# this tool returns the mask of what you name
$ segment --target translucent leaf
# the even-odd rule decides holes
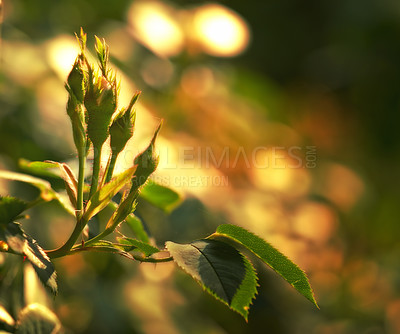
[[[0,196],[0,225],[4,225],[9,223],[15,220],[23,211],[27,209],[28,205],[29,204],[17,198],[6,196],[8,197],[4,197]]]
[[[37,161],[31,161],[24,159],[19,159],[18,164],[21,169],[27,172],[42,176],[52,177],[57,178],[61,178],[61,172],[53,162],[45,161],[47,162]]]
[[[0,332],[1,334],[1,330],[5,330],[14,332],[14,328],[15,322],[14,320],[4,307],[1,304],[0,307]]]
[[[14,181],[18,181],[30,184],[40,190],[40,198],[46,201],[56,200],[61,204],[64,209],[72,215],[75,215],[75,211],[73,207],[59,194],[54,190],[52,188],[49,182],[45,180],[28,175],[7,171],[0,171],[0,178],[2,178]]]
[[[226,243],[214,240],[200,240],[189,244],[178,244],[171,242],[166,243],[167,248],[176,263],[202,285],[205,290],[240,314],[246,319],[251,301],[255,297],[257,283],[254,269],[247,259],[242,256],[235,248]]]
[[[244,246],[258,257],[280,275],[300,293],[318,307],[317,303],[315,299],[308,279],[305,273],[295,264],[283,254],[267,242],[254,234],[238,226],[228,224],[224,224],[219,226],[214,234],[208,238],[220,238],[218,237],[228,238]]]
[[[30,161],[23,159],[19,159],[19,166],[26,171],[29,172],[44,176],[56,177],[64,180],[66,190],[72,204],[76,208],[78,183],[76,178],[73,172],[70,167],[66,164],[48,160],[43,162],[37,161],[30,162]]]
[[[132,213],[125,218],[125,222],[130,228],[135,235],[137,239],[138,239],[143,242],[148,243],[149,241],[149,236],[144,227],[144,225],[141,219]]]
[[[139,251],[146,255],[144,256],[149,256],[160,251],[159,249],[147,243],[145,243],[136,239],[124,237],[125,238],[117,238],[118,242],[124,245],[127,245],[132,246],[132,250],[134,249]]]
[[[109,220],[107,224],[106,228],[114,228],[126,218],[134,209],[136,205],[136,193],[134,192],[130,192],[128,196],[124,199],[121,202],[117,209]]]
[[[18,319],[15,334],[47,334],[51,333],[54,334],[61,333],[61,324],[59,320],[55,314],[45,306],[38,304],[30,304],[23,309],[20,313]]]
[[[4,240],[12,251],[16,253],[25,255],[32,265],[36,272],[41,282],[50,289],[55,295],[57,291],[56,273],[53,265],[47,255],[34,239],[25,233],[24,232],[19,224],[15,222],[10,222],[3,231],[0,231],[0,239]]]
[[[182,202],[182,197],[176,192],[172,189],[151,181],[145,184],[142,188],[140,193],[140,197],[144,199],[153,205],[167,212],[171,212],[175,208]]]
[[[86,208],[83,218],[85,221],[89,221],[91,217],[95,215],[105,207],[108,205],[111,200],[126,183],[130,181],[136,169],[136,166],[130,168],[122,173],[116,176],[108,183],[96,191],[88,202]]]
[[[133,213],[130,213],[124,220],[127,225],[131,230],[135,236],[135,238],[143,242],[148,243],[149,243],[149,236],[145,229],[144,224],[140,218],[138,217]],[[117,203],[116,203],[112,201],[108,204],[107,208],[110,213],[108,216],[113,215],[112,213],[116,214],[118,207]],[[105,211],[103,210],[98,216],[102,214]]]

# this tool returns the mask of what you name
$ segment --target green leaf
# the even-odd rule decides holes
[[[123,221],[124,221],[127,216],[135,209],[136,205],[136,193],[134,192],[130,192],[128,196],[125,199],[121,200],[121,202],[118,207],[110,218],[106,226],[106,229],[115,229],[116,226]]]
[[[115,244],[109,241],[105,240],[101,240],[83,246],[80,245],[76,246],[71,250],[75,252],[84,251],[96,251],[101,252],[112,253],[120,255],[128,258],[132,260],[135,258],[125,250],[128,248],[123,245]]]
[[[157,248],[147,243],[145,243],[136,239],[125,237],[121,238],[117,238],[118,242],[124,245],[128,245],[133,247],[132,248],[141,252],[146,256],[150,256],[153,254],[160,252],[161,251]]]
[[[71,215],[75,215],[75,211],[73,207],[69,203],[63,199],[63,197],[54,190],[52,188],[49,182],[45,180],[34,177],[29,175],[23,174],[7,171],[0,171],[0,178],[2,178],[14,181],[18,181],[30,184],[35,187],[39,189],[40,193],[40,198],[45,201],[49,201],[54,200],[58,201],[66,211],[70,213]]]
[[[143,186],[140,192],[140,197],[144,199],[153,205],[163,210],[168,213],[177,207],[182,201],[182,197],[176,192],[170,188],[159,184],[153,181],[150,181]]]
[[[61,174],[59,170],[57,164],[56,166],[54,162],[46,161],[45,162],[39,161],[30,161],[22,158],[18,160],[18,164],[20,168],[26,172],[32,173],[37,175],[56,178],[61,178]]]
[[[203,286],[204,289],[216,298],[221,301],[240,314],[247,320],[248,311],[251,301],[255,297],[257,283],[254,269],[247,259],[233,247],[226,243],[214,240],[209,240],[204,239],[188,244],[177,244],[170,241],[166,243],[166,247],[177,264]]]
[[[6,242],[10,249],[17,254],[23,254],[32,264],[40,280],[46,287],[50,288],[54,295],[57,293],[56,273],[53,265],[48,257],[41,247],[37,243],[36,241],[24,232],[19,224],[15,222],[11,222],[4,228],[6,229],[0,231],[0,239]]]
[[[144,225],[141,219],[132,213],[125,218],[125,222],[130,228],[135,235],[137,239],[138,239],[143,242],[148,243],[149,241],[149,236],[144,227]]]
[[[17,323],[16,328],[15,334],[45,334],[52,333],[56,334],[61,332],[61,324],[59,320],[55,314],[45,306],[35,303],[27,306],[20,312]]]
[[[43,162],[37,161],[30,162],[24,159],[19,159],[19,166],[26,171],[29,172],[44,176],[48,176],[58,178],[64,180],[66,190],[72,204],[76,209],[78,183],[76,178],[73,172],[69,166],[65,163],[61,163],[47,160]]]
[[[294,263],[270,244],[264,240],[250,232],[238,226],[228,224],[224,224],[217,227],[216,233],[212,234],[209,238],[228,238],[244,246],[258,257],[280,275],[300,293],[318,307],[317,303],[314,297],[313,292],[306,274]]]
[[[91,217],[95,215],[105,207],[106,207],[114,196],[121,190],[124,185],[130,181],[136,169],[136,166],[134,166],[120,174],[116,176],[108,183],[96,191],[88,202],[86,208],[83,218],[85,221],[89,221]]]
[[[16,198],[7,196],[5,197],[0,196],[0,226],[5,225],[15,220],[24,211],[28,208],[28,203]]]

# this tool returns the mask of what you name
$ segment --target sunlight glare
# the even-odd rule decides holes
[[[140,42],[151,50],[156,54],[162,57],[167,57],[176,55],[181,52],[184,45],[184,37],[181,28],[176,21],[171,8],[165,5],[155,1],[150,1],[148,2],[135,2],[131,7],[128,15],[128,19],[132,28],[131,32]]]
[[[50,66],[57,74],[63,81],[66,78],[71,70],[74,63],[75,59],[80,52],[80,50],[75,38],[68,35],[60,35],[47,43],[46,48],[46,55]]]
[[[205,52],[213,56],[230,57],[238,55],[246,49],[249,43],[250,37],[250,31],[248,25],[240,15],[223,6],[215,4],[209,4],[197,8],[194,15],[194,31],[197,39]]]

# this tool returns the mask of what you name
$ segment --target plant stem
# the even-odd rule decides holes
[[[143,257],[139,255],[129,253],[130,256],[134,259],[141,262],[160,263],[165,262],[169,262],[173,261],[173,257],[171,256],[161,258]],[[72,249],[68,254],[68,255],[72,255],[79,252],[86,251],[91,251],[108,252],[95,247],[89,247],[85,246]]]
[[[78,186],[77,193],[77,217],[79,220],[82,215],[83,207],[83,198],[84,182],[85,168],[85,164],[86,158],[84,152],[79,152],[78,158],[79,162]]]
[[[99,176],[100,172],[101,156],[101,148],[103,147],[98,148],[94,147],[94,157],[93,164],[92,181],[89,195],[89,199],[90,199],[92,195],[96,192],[98,184]]]
[[[71,249],[74,245],[76,241],[81,233],[87,222],[81,218],[79,218],[71,235],[64,245],[54,250],[46,251],[47,255],[51,258],[56,258],[68,255]]]
[[[85,245],[89,246],[95,242],[103,238],[112,233],[114,229],[105,229],[105,230],[96,236],[91,239],[86,241],[85,244]]]
[[[61,257],[68,254],[70,250],[74,245],[79,236],[87,222],[84,222],[82,219],[84,206],[83,203],[84,177],[85,173],[85,164],[86,160],[85,151],[79,150],[78,153],[79,168],[78,175],[77,203],[76,212],[76,224],[74,229],[68,240],[60,247],[54,250],[47,251],[47,255],[51,258]]]
[[[116,160],[118,156],[119,153],[115,153],[113,150],[111,156],[109,163],[109,164],[105,181],[105,183],[107,183],[111,180],[115,166]]]

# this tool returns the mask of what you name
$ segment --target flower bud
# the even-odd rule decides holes
[[[89,69],[89,79],[87,93],[85,94],[84,101],[88,116],[88,121],[87,130],[89,139],[92,141],[94,147],[99,149],[107,139],[109,134],[109,128],[112,116],[116,108],[117,102],[117,86],[115,78],[109,80],[103,76],[94,76],[92,69]]]
[[[76,59],[72,69],[67,79],[67,82],[69,86],[71,91],[79,103],[83,103],[84,97],[84,88],[85,78],[84,63],[82,57],[84,56],[80,55],[76,58]]]
[[[104,76],[107,75],[107,67],[109,56],[109,47],[106,43],[104,39],[100,40],[96,35],[95,37],[95,47],[96,53],[98,58],[101,71]]]
[[[109,129],[111,142],[110,143],[113,154],[115,155],[121,152],[124,148],[128,140],[132,137],[134,129],[135,122],[136,116],[136,112],[133,108],[133,106],[137,100],[141,92],[137,92],[133,97],[128,108],[122,109],[113,122]]]
[[[155,141],[163,123],[161,122],[154,134],[152,139],[148,147],[134,159],[134,165],[138,165],[132,181],[132,186],[131,191],[135,191],[146,182],[149,176],[155,171],[157,167],[159,162],[159,158],[154,151]]]

